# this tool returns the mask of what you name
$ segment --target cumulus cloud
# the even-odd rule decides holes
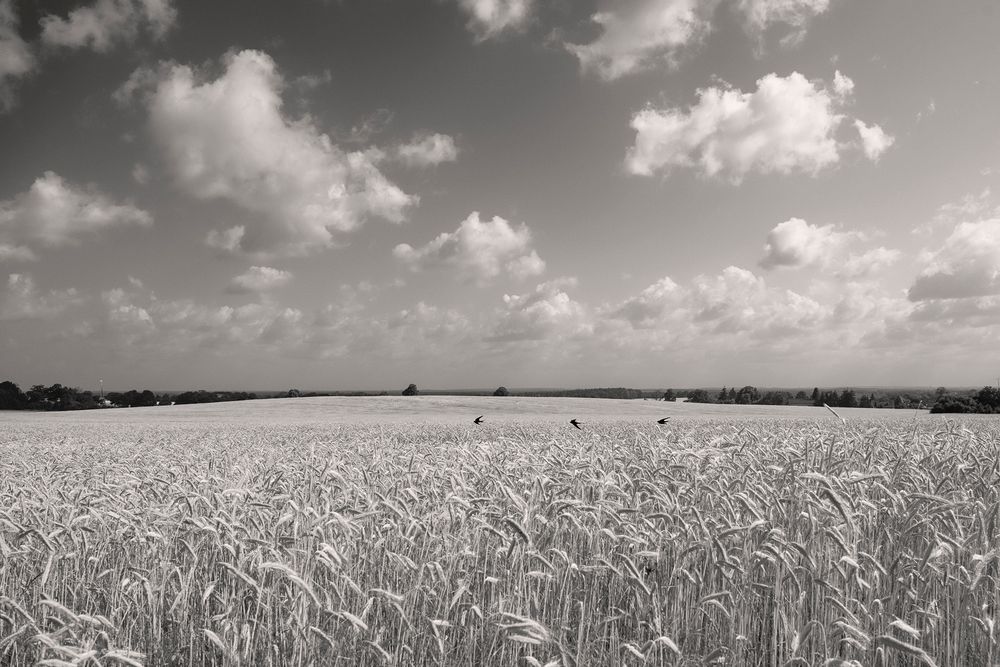
[[[964,222],[957,225],[941,247],[930,255],[926,266],[909,289],[908,296],[911,301],[921,301],[935,299],[957,299],[990,296],[1000,294],[1000,219],[989,219],[975,222]]]
[[[229,288],[231,292],[242,293],[261,292],[285,286],[292,280],[293,276],[290,272],[267,266],[252,266],[245,272],[233,278]]]
[[[655,335],[660,342],[673,341],[680,343],[697,340],[701,343],[716,338],[774,341],[790,339],[817,328],[829,313],[829,309],[813,299],[793,291],[769,288],[763,278],[745,269],[731,266],[714,276],[698,275],[688,285],[680,286],[667,276],[620,304],[604,309],[607,319],[627,321],[634,330],[645,330]]]
[[[6,288],[0,295],[0,321],[7,321],[50,318],[62,312],[68,307],[80,301],[76,289],[42,291],[37,286],[31,276],[12,272],[8,277]]]
[[[0,0],[0,112],[9,111],[15,103],[14,90],[15,80],[22,78],[33,72],[36,66],[36,60],[29,46],[20,36],[18,32],[18,17],[12,0]]]
[[[446,267],[455,268],[464,279],[481,284],[487,283],[504,273],[516,279],[540,275],[544,270],[545,264],[531,246],[532,238],[529,228],[524,223],[516,227],[497,215],[490,221],[482,221],[478,212],[472,212],[454,232],[443,233],[422,247],[414,248],[407,244],[398,244],[392,254],[413,270]]]
[[[586,308],[568,295],[565,289],[576,285],[575,279],[564,278],[538,284],[533,292],[521,295],[503,295],[504,307],[500,312],[492,333],[487,336],[487,340],[495,342],[508,342],[532,340],[546,340],[551,342],[589,333],[593,326]]]
[[[35,180],[29,189],[10,200],[0,201],[0,259],[31,259],[35,256],[30,247],[36,244],[47,246],[61,246],[76,243],[82,235],[92,234],[114,227],[133,225],[150,226],[153,220],[149,213],[129,203],[118,203],[96,189],[74,186],[55,173],[50,171]]]
[[[627,152],[626,167],[631,173],[648,176],[678,167],[692,168],[709,177],[721,177],[738,184],[751,172],[783,174],[801,172],[813,175],[839,161],[840,149],[836,135],[845,117],[841,110],[845,100],[844,83],[839,84],[840,91],[827,89],[821,82],[811,82],[796,71],[785,77],[772,73],[758,79],[756,91],[746,92],[727,87],[709,87],[698,91],[698,102],[688,109],[672,108],[661,110],[649,107],[633,115],[631,126],[637,132],[634,144]]]
[[[684,50],[697,46],[712,29],[712,20],[721,0],[636,0],[629,2],[602,0],[598,13],[592,14],[591,21],[601,28],[596,38],[585,44],[565,43],[565,48],[578,58],[582,71],[595,73],[607,82],[659,66],[675,67]],[[768,27],[781,24],[791,29],[782,41],[786,46],[802,40],[812,19],[828,10],[830,0],[739,0],[732,5],[742,17],[746,31],[760,41]]]
[[[480,41],[496,38],[509,31],[514,31],[522,29],[530,19],[534,8],[534,0],[458,0],[459,7],[469,16],[467,27],[476,37]]]
[[[834,229],[833,225],[817,226],[798,218],[792,218],[777,225],[769,232],[765,248],[765,255],[759,264],[764,268],[769,269],[779,267],[798,268],[819,263],[842,245],[847,235]]]
[[[127,100],[141,93],[148,110],[151,132],[179,189],[198,199],[228,201],[253,214],[244,225],[210,236],[212,246],[259,256],[301,255],[334,245],[336,233],[346,233],[362,225],[369,216],[377,216],[393,222],[402,222],[418,198],[407,194],[385,177],[376,164],[385,156],[378,150],[344,152],[316,127],[310,118],[290,119],[284,114],[281,93],[285,83],[274,61],[264,52],[247,50],[225,56],[223,73],[214,80],[183,65],[163,64],[158,71],[138,70],[120,90],[117,98]]]
[[[854,124],[860,136],[864,152],[868,160],[877,161],[885,151],[893,145],[895,138],[889,135],[877,124],[867,125],[862,120],[855,120]]]
[[[436,133],[417,135],[408,143],[398,146],[395,152],[398,159],[406,165],[418,167],[434,166],[446,162],[454,162],[458,155],[458,150],[453,138],[448,135]]]
[[[49,14],[41,19],[41,40],[46,46],[70,48],[89,48],[99,52],[107,52],[119,42],[129,43],[135,40],[140,30],[146,30],[156,39],[161,39],[176,22],[177,13],[172,0],[97,0],[93,4],[73,9],[66,18]]]
[[[880,247],[858,250],[853,250],[858,244],[869,239],[862,232],[837,230],[833,225],[814,225],[798,218],[792,218],[777,225],[769,232],[764,249],[764,256],[759,263],[762,268],[770,270],[780,268],[799,269],[809,267],[821,269],[842,278],[855,279],[880,271],[895,263],[901,253],[897,250]]]
[[[750,33],[760,36],[772,25],[781,24],[791,27],[791,32],[781,40],[786,45],[795,44],[801,41],[811,20],[817,16],[827,11],[829,7],[829,0],[739,0],[738,9],[744,14],[747,28]]]
[[[608,82],[629,74],[663,64],[673,65],[681,48],[700,39],[709,30],[711,16],[715,3],[698,0],[638,0],[634,2],[622,3],[605,0],[600,10],[591,17],[592,22],[600,26],[600,33],[595,40],[587,44],[566,44],[565,48],[576,56],[584,72],[594,72]]]

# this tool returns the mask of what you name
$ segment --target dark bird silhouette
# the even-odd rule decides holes
[[[657,420],[658,425],[659,424],[665,424],[669,421],[670,417],[667,417]]]
[[[582,430],[582,428],[579,423],[576,418],[572,419],[568,422],[578,429]]]
[[[476,424],[481,424],[484,420],[482,415],[481,415],[475,419],[474,422]]]

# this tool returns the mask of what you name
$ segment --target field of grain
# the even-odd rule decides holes
[[[741,416],[679,413],[663,428],[644,415],[617,415],[606,406],[593,408],[584,432],[566,426],[563,414],[495,418],[482,425],[366,419],[256,420],[160,416],[156,409],[0,418],[0,663],[16,665],[328,665],[341,664],[514,665],[836,665],[986,665],[998,663],[1000,422],[986,418],[955,420],[918,415],[852,413],[842,421],[826,412]],[[474,417],[485,404],[468,398]],[[649,412],[681,407],[658,403]]]

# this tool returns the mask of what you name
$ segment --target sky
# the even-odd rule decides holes
[[[1000,7],[994,0],[478,0],[0,0],[0,379],[86,388],[219,389],[360,389],[629,386],[984,386],[1000,377]]]

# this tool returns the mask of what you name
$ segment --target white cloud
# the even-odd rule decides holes
[[[90,48],[99,52],[107,52],[118,42],[133,42],[142,28],[148,30],[154,38],[161,39],[175,23],[177,14],[172,0],[97,0],[92,5],[79,7],[71,11],[66,18],[48,15],[41,19],[41,41],[48,46],[72,48]]]
[[[508,31],[515,31],[523,28],[530,18],[534,7],[534,0],[458,0],[459,5],[469,17],[467,28],[476,35],[478,42],[498,37]]]
[[[462,277],[480,284],[487,283],[504,273],[516,279],[537,276],[544,271],[545,263],[531,247],[531,232],[525,224],[515,227],[497,215],[490,221],[481,221],[478,212],[474,212],[453,232],[443,233],[419,249],[406,244],[397,245],[393,252],[396,257],[414,270],[447,266],[455,268]]]
[[[434,166],[446,162],[454,162],[458,155],[458,150],[453,138],[448,135],[436,133],[416,135],[409,143],[398,146],[395,152],[399,160],[408,165],[418,167]]]
[[[258,256],[299,255],[334,245],[334,233],[346,233],[358,227],[372,214],[399,223],[419,198],[406,194],[384,176],[376,165],[385,156],[378,150],[345,153],[320,132],[309,117],[293,120],[283,114],[281,92],[285,83],[273,60],[263,52],[248,50],[226,56],[224,73],[213,81],[184,65],[163,65],[157,73],[139,70],[120,90],[119,99],[126,99],[138,91],[144,91],[152,133],[178,186],[193,198],[226,200],[260,217],[248,220],[239,235],[233,230],[215,233],[213,245]]]
[[[829,0],[739,0],[738,7],[744,14],[748,30],[753,34],[762,35],[765,30],[774,24],[783,24],[793,29],[782,41],[785,45],[798,43],[804,37],[807,25],[815,17],[827,11],[829,7]]]
[[[583,70],[597,73],[602,79],[609,81],[658,65],[675,63],[680,48],[700,39],[709,30],[711,16],[715,3],[701,0],[638,0],[626,3],[604,0],[601,10],[591,17],[592,21],[601,27],[599,36],[588,44],[565,44],[566,48],[578,58]]]
[[[850,237],[850,234],[836,231],[832,225],[816,226],[798,218],[792,218],[775,226],[768,234],[764,257],[759,264],[764,268],[769,269],[779,267],[800,268],[805,266],[818,264],[841,248]]]
[[[764,256],[758,264],[765,269],[787,268],[791,269],[816,268],[839,278],[856,279],[881,271],[894,263],[900,256],[899,250],[878,247],[857,251],[851,250],[856,244],[869,240],[864,233],[853,231],[839,231],[833,225],[817,226],[796,217],[776,225],[769,233],[764,248]]]
[[[149,226],[153,220],[149,213],[128,203],[116,203],[106,195],[93,188],[81,188],[68,183],[54,172],[49,171],[35,181],[29,189],[10,200],[0,201],[0,245],[7,247],[7,253],[0,252],[0,260],[4,254],[14,259],[32,259],[31,245],[59,246],[76,243],[81,235],[96,233],[109,228],[128,225]]]
[[[882,271],[896,263],[902,254],[899,250],[887,248],[880,246],[863,252],[850,254],[837,270],[838,275],[851,279],[862,278]]]
[[[0,243],[0,262],[7,260],[14,261],[33,261],[37,259],[36,254],[28,247],[21,245],[15,245],[8,243]]]
[[[243,237],[245,236],[246,230],[245,226],[241,225],[237,225],[223,230],[211,230],[206,237],[205,244],[208,246],[227,253],[238,253],[241,249]]]
[[[239,293],[260,292],[285,286],[292,280],[293,276],[290,272],[266,266],[252,266],[245,272],[233,278],[230,287],[230,291]]]
[[[847,98],[852,95],[855,87],[855,84],[853,80],[836,69],[834,76],[833,85],[834,91],[839,98]]]
[[[10,110],[14,104],[14,80],[24,77],[33,72],[36,66],[36,60],[29,46],[20,36],[18,32],[18,17],[12,0],[0,0],[0,112]]]
[[[770,73],[757,81],[757,91],[745,93],[729,87],[709,87],[698,91],[698,102],[687,110],[672,108],[661,110],[647,108],[633,115],[631,125],[636,131],[635,143],[628,151],[626,166],[631,173],[648,176],[658,172],[665,173],[676,167],[694,168],[707,176],[718,176],[739,184],[748,173],[781,173],[802,172],[813,175],[839,161],[840,149],[836,135],[845,116],[841,113],[842,97],[837,91],[831,92],[820,83],[810,81],[796,71],[785,77]]]
[[[589,314],[584,306],[570,297],[563,289],[576,286],[576,280],[563,278],[539,284],[533,292],[522,295],[503,295],[504,307],[499,314],[499,319],[493,326],[494,330],[486,339],[496,342],[507,342],[531,340],[543,340],[551,342],[588,334],[593,329]]]
[[[958,299],[988,296],[1000,294],[1000,219],[989,219],[975,222],[964,222],[957,225],[941,247],[929,255],[927,265],[917,278],[908,293],[910,300],[917,301],[936,299]]]
[[[889,135],[877,124],[867,125],[862,120],[855,120],[854,124],[860,136],[864,152],[868,160],[877,161],[885,151],[893,145],[895,138]]]
[[[79,301],[79,296],[75,289],[63,290],[51,290],[45,293],[39,290],[30,275],[11,273],[8,277],[6,288],[0,295],[0,321],[7,321],[31,319],[43,319],[55,316],[62,312],[68,307]]]

